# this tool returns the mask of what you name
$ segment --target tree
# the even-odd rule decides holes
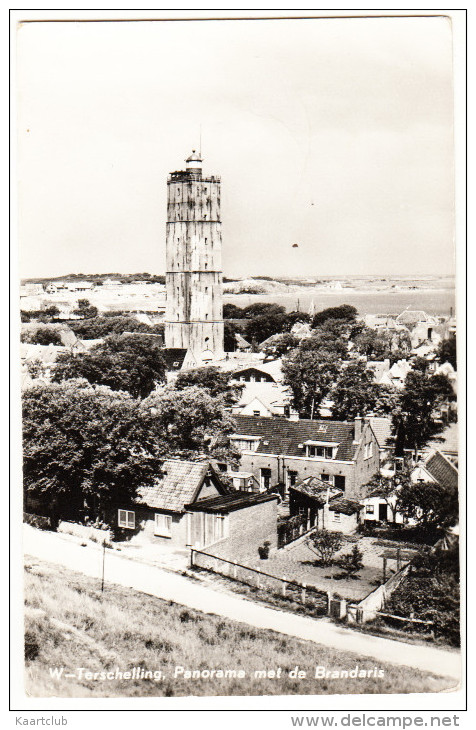
[[[416,618],[432,622],[432,629],[436,638],[441,637],[454,646],[460,646],[460,596],[459,573],[459,547],[457,545],[447,550],[438,548],[419,555],[412,561],[412,570],[410,574],[389,598],[386,607],[389,613],[404,616],[414,614]],[[418,624],[412,624],[412,631],[418,630]]]
[[[310,323],[311,317],[307,313],[299,311],[291,311],[293,312],[286,313],[285,320],[284,319],[285,332],[290,332],[293,327],[296,323]]]
[[[234,323],[230,321],[224,321],[224,348],[225,352],[233,352],[237,350],[236,334],[241,334],[241,328]]]
[[[398,406],[399,400],[401,395],[399,390],[396,386],[388,385],[376,384],[376,400],[374,406],[374,414],[377,416],[388,416],[392,415]]]
[[[239,399],[243,385],[232,382],[233,374],[222,370],[214,366],[209,366],[183,371],[179,373],[173,384],[174,390],[179,391],[195,386],[203,389],[208,392],[211,397],[216,398],[220,397],[227,406],[231,406],[236,403]]]
[[[230,448],[228,436],[234,429],[234,424],[222,397],[213,397],[203,388],[192,386],[177,390],[173,387],[166,387],[151,394],[143,403],[143,408],[153,415],[155,427],[159,435],[167,444],[168,450],[187,458],[196,458],[204,455],[225,456],[226,460],[235,456],[235,452]]]
[[[438,347],[437,352],[437,356],[441,364],[442,363],[449,362],[456,371],[457,367],[457,353],[456,336],[457,335],[453,334],[447,339],[442,340]]]
[[[318,558],[319,563],[325,566],[330,566],[333,562],[334,555],[338,552],[341,547],[343,538],[341,534],[325,530],[320,530],[322,531],[313,534],[306,543],[307,546]]]
[[[435,532],[453,526],[458,522],[459,516],[458,494],[457,490],[437,483],[425,482],[413,482],[404,479],[397,492],[397,509],[408,518],[413,518],[425,532]]]
[[[249,305],[242,310],[242,316],[250,319],[261,316],[266,316],[285,315],[286,313],[285,307],[274,303],[260,302],[256,302],[256,303]]]
[[[303,339],[300,343],[300,349],[303,351],[325,351],[330,355],[338,359],[346,358],[348,351],[347,344],[344,337],[340,336],[329,330],[325,326],[315,330],[313,336]]]
[[[300,346],[283,358],[283,383],[291,388],[293,396],[293,406],[303,417],[314,418],[318,412],[321,401],[327,396],[340,371],[340,361],[336,354],[326,349],[314,349],[306,347],[310,340],[303,340]]]
[[[261,348],[267,357],[278,358],[282,357],[285,354],[299,345],[299,339],[289,333],[284,333],[275,336],[270,342]]]
[[[357,574],[364,566],[362,559],[363,555],[356,544],[354,545],[351,552],[341,556],[337,562],[337,564],[342,570],[346,578],[357,578]]]
[[[41,345],[49,345],[62,346],[62,342],[61,337],[58,331],[50,327],[40,327],[35,331],[31,332],[29,331],[22,334],[21,338],[22,342]]]
[[[243,309],[231,303],[225,303],[223,306],[223,319],[241,319],[245,317],[244,312],[243,314]]]
[[[440,375],[431,376],[418,371],[410,371],[406,377],[403,391],[400,397],[398,405],[393,415],[392,422],[395,435],[396,451],[397,455],[402,455],[404,449],[414,449],[416,453],[434,436],[443,430],[445,424],[435,418],[434,412],[446,399],[454,400],[454,394],[452,385],[446,376]]]
[[[254,340],[259,344],[273,335],[284,332],[286,325],[286,314],[271,311],[268,313],[248,318],[245,328],[245,336],[248,341]]]
[[[363,416],[370,412],[374,412],[377,400],[378,387],[373,381],[373,373],[367,369],[365,363],[357,362],[348,365],[344,368],[329,396],[333,403],[332,410],[333,417],[339,420],[352,420],[358,415]]]
[[[69,326],[80,339],[100,339],[112,334],[119,335],[126,333],[139,332],[146,334],[158,334],[163,335],[164,329],[164,324],[150,325],[138,322],[136,318],[129,315],[119,314],[116,312],[110,312],[103,315],[70,322]]]
[[[114,392],[107,388],[91,386],[84,381],[75,381],[28,389],[23,395],[23,472],[26,497],[37,500],[45,514],[73,520],[87,515],[106,519],[111,510],[131,503],[138,487],[152,484],[154,478],[159,472],[163,448],[153,427],[153,418],[128,394]]]
[[[344,304],[339,306],[325,309],[315,314],[312,323],[312,327],[315,328],[321,325],[328,320],[334,319],[337,320],[342,320],[350,322],[354,322],[358,313],[356,308],[351,305]]]
[[[85,319],[91,318],[95,318],[98,314],[98,310],[96,306],[91,306],[89,300],[85,298],[80,298],[78,301],[78,309],[74,310],[74,314],[80,315]]]
[[[394,338],[391,332],[385,331],[378,331],[368,327],[364,327],[354,338],[354,345],[356,349],[360,354],[365,355],[368,359],[379,360],[389,359],[392,364],[400,359],[404,359],[408,353],[408,348],[399,345],[400,340]]]
[[[90,352],[82,353],[63,353],[58,357],[53,376],[54,382],[77,378],[85,378],[90,384],[107,385],[113,390],[128,391],[134,398],[146,398],[157,384],[164,381],[166,368],[160,346],[145,336],[124,335],[122,336],[109,336],[104,342],[92,348]]]

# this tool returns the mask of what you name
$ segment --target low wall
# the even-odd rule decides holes
[[[407,563],[403,568],[392,576],[388,581],[377,588],[369,594],[361,601],[358,604],[348,607],[347,617],[349,622],[365,623],[375,619],[377,615],[385,605],[386,601],[392,594],[409,572],[411,568],[411,563]]]
[[[111,531],[108,529],[104,530],[90,526],[82,525],[78,523],[64,521],[60,521],[57,531],[84,539],[91,540],[100,544],[105,540],[108,542],[111,540]]]
[[[23,514],[23,521],[28,524],[40,529],[50,530],[54,530],[55,526],[54,522],[51,517],[43,516],[38,515],[25,512]]]
[[[193,567],[198,567],[225,576],[242,583],[280,595],[289,600],[293,600],[308,605],[312,605],[316,610],[316,614],[323,615],[327,613],[328,607],[328,594],[311,586],[294,581],[274,576],[254,568],[235,562],[224,559],[216,555],[193,549],[191,549],[191,563]],[[215,551],[215,545],[211,547]]]

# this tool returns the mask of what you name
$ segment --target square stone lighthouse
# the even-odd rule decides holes
[[[167,225],[166,244],[166,297],[165,344],[167,348],[181,348],[191,350],[197,362],[209,361],[224,353],[224,332],[222,298],[222,273],[221,250],[222,240],[220,206],[220,177],[202,177],[202,156],[194,151],[186,161],[186,171],[171,172],[168,177]]]

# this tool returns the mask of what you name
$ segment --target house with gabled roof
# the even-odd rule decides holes
[[[310,476],[289,488],[289,506],[290,516],[299,516],[305,520],[305,525],[307,530],[315,527],[332,531],[347,533],[355,532],[359,523],[359,515],[361,508],[359,501],[345,497],[343,491],[333,486],[329,482]]]
[[[458,470],[454,463],[439,450],[434,450],[423,460],[418,463],[411,473],[411,480],[414,482],[422,482],[437,483],[441,486],[455,491],[458,487]]]
[[[314,476],[340,489],[346,498],[360,498],[363,487],[379,469],[379,451],[377,439],[367,419],[357,418],[352,422],[324,420],[292,419],[237,415],[233,417],[236,428],[230,438],[231,443],[241,454],[241,469],[253,473],[260,483],[260,489],[264,491],[279,484],[286,495],[292,486],[309,476]]]
[[[162,472],[153,485],[140,488],[134,503],[117,510],[117,526],[125,539],[129,537],[139,543],[149,542],[169,545],[176,549],[197,548],[219,548],[222,557],[230,556],[239,557],[258,554],[258,548],[267,539],[274,548],[277,541],[277,496],[228,489],[221,481],[219,476],[208,461],[195,462],[175,459],[170,459],[163,462]]]

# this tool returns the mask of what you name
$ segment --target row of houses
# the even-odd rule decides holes
[[[140,489],[134,503],[118,508],[117,526],[128,538],[140,544],[145,542],[171,546],[178,550],[189,548],[213,549],[213,555],[240,562],[256,555],[260,546],[267,542],[272,550],[277,546],[278,495],[269,491],[251,492],[231,489],[224,485],[220,475],[208,461],[196,462],[170,459],[164,462],[161,475],[152,486]],[[300,479],[289,488],[289,510],[291,516],[299,516],[307,529],[314,527],[345,533],[354,533],[362,523],[404,523],[406,518],[396,510],[397,491],[391,495],[361,490],[360,496],[355,492],[350,492],[337,482],[310,475]],[[449,489],[457,489],[458,475],[456,467],[440,452],[434,451],[410,473],[414,482],[437,483]]]

